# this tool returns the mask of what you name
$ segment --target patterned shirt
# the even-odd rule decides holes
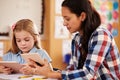
[[[108,30],[100,27],[96,29],[92,34],[89,41],[88,46],[88,53],[82,69],[78,69],[77,66],[78,68],[78,63],[79,59],[78,59],[80,56],[80,52],[81,51],[77,50],[77,57],[76,54],[75,50],[76,46],[75,48],[75,43],[73,44],[72,42],[72,50],[73,48],[72,53],[73,51],[72,56],[69,66],[68,65],[67,70],[62,71],[62,79],[65,80],[119,80],[120,78],[120,56],[119,51],[116,45],[112,35],[111,34]],[[76,34],[72,41],[74,41],[78,42],[79,48],[81,43],[80,44],[81,36],[78,34]],[[72,67],[72,71],[71,69]]]

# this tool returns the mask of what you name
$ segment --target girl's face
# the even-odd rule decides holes
[[[81,18],[76,16],[75,14],[71,13],[69,9],[66,7],[62,7],[62,14],[64,21],[63,25],[66,26],[70,33],[75,33],[73,32],[79,31],[80,32]]]
[[[33,37],[29,32],[22,30],[23,31],[15,32],[15,35],[16,43],[18,47],[23,53],[27,53],[33,48],[34,44],[35,41]]]

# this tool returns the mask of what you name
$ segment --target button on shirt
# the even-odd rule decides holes
[[[21,54],[21,51],[17,52],[19,53],[14,54],[11,52],[6,53],[3,57],[3,60],[6,61],[16,61],[21,64],[22,64],[26,63],[24,59],[22,58],[20,54]],[[32,54],[36,53],[40,54],[41,58],[48,60],[48,62],[51,62],[52,61],[47,52],[43,49],[38,49],[35,47],[33,47],[28,54]]]

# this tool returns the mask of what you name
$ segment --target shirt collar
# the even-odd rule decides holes
[[[78,33],[76,33],[73,39],[75,41],[79,44],[81,43],[80,40],[81,42],[82,36]]]

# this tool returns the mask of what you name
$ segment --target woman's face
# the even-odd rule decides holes
[[[75,14],[71,13],[69,9],[66,7],[62,7],[62,14],[64,21],[63,25],[66,26],[70,33],[73,33],[79,31],[80,32],[81,18],[76,16]]]
[[[23,31],[15,32],[15,35],[16,43],[18,47],[23,53],[27,53],[33,48],[34,44],[35,41],[33,37],[29,32],[22,30]]]

